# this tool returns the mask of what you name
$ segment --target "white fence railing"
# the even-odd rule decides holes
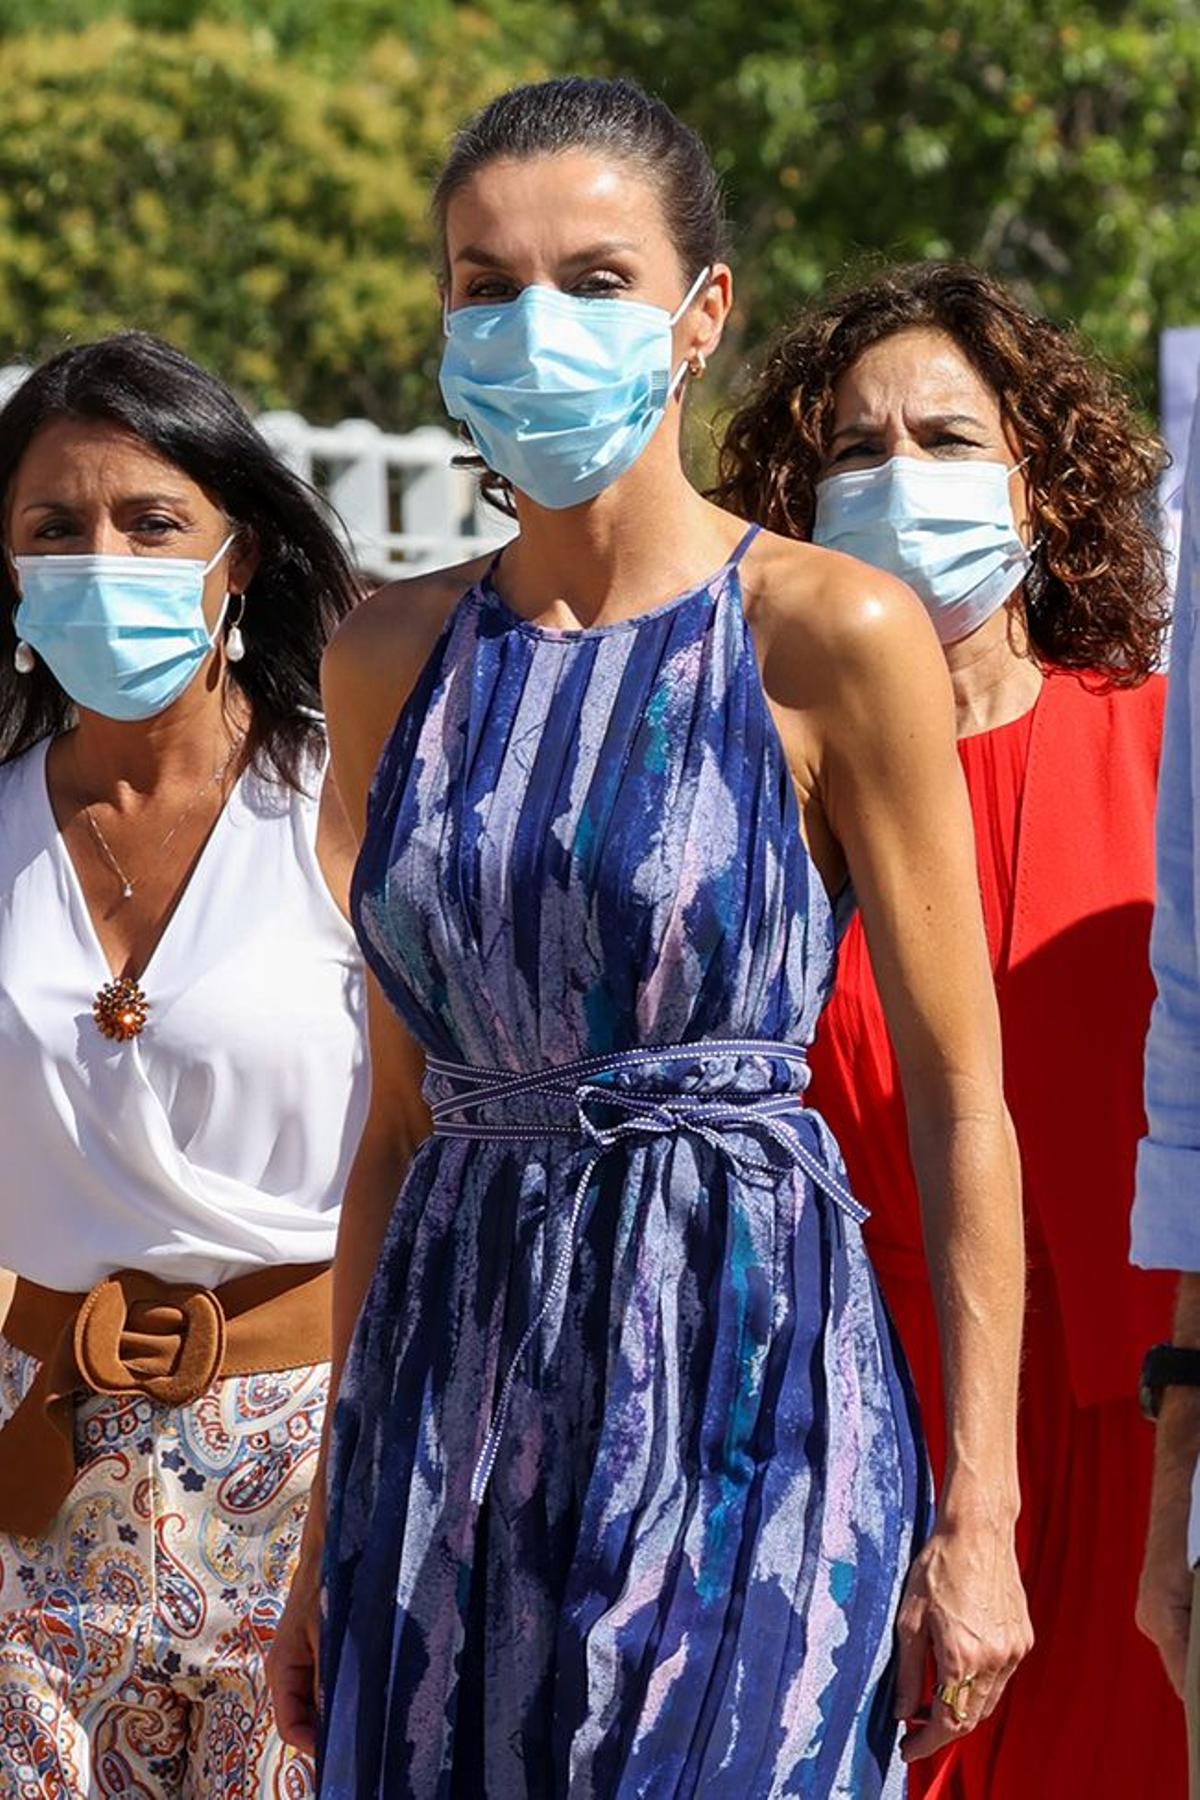
[[[474,474],[452,465],[463,445],[448,432],[433,425],[405,434],[388,434],[367,420],[349,420],[328,428],[315,427],[295,413],[273,412],[258,417],[259,428],[289,465],[324,493],[348,529],[358,565],[370,574],[385,576],[422,567],[442,566],[472,556],[512,535],[514,524],[482,500]]]
[[[348,420],[332,427],[316,427],[293,412],[278,411],[261,414],[255,422],[286,463],[324,494],[348,530],[356,563],[369,575],[381,578],[465,559],[506,540],[515,530],[513,523],[482,501],[475,476],[452,466],[463,445],[446,430],[433,425],[405,434],[386,433],[369,420]],[[0,366],[0,406],[29,372],[21,365]]]

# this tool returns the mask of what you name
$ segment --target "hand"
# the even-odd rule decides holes
[[[1167,1674],[1178,1695],[1183,1699],[1191,1622],[1194,1576],[1188,1565],[1186,1548],[1187,1510],[1161,1506],[1152,1515],[1138,1594],[1136,1616],[1139,1629],[1156,1645]]]
[[[1165,1391],[1155,1431],[1155,1463],[1148,1535],[1137,1604],[1137,1625],[1157,1646],[1168,1676],[1181,1698],[1184,1692],[1192,1607],[1193,1578],[1188,1563],[1188,1534],[1194,1476],[1200,1451],[1200,1389],[1173,1385]],[[1185,1274],[1180,1283],[1177,1337],[1185,1344],[1200,1345],[1200,1274]]]
[[[302,1549],[282,1617],[267,1657],[267,1678],[279,1733],[291,1748],[315,1756],[319,1715],[318,1661],[320,1626],[319,1612],[321,1556],[318,1546]]]
[[[898,1617],[899,1661],[896,1703],[897,1719],[918,1722],[906,1734],[900,1747],[906,1764],[931,1755],[952,1740],[965,1735],[995,1710],[1010,1676],[1033,1645],[1033,1633],[1016,1560],[1012,1530],[992,1523],[953,1525],[940,1520],[909,1574]],[[929,1662],[933,1661],[936,1685],[971,1680],[953,1709],[935,1696],[929,1718],[917,1715]]]

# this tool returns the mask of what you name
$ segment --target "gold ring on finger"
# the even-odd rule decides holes
[[[975,1681],[974,1675],[968,1675],[957,1681],[944,1681],[935,1688],[936,1697],[953,1713],[957,1723],[965,1723],[969,1716],[965,1708],[961,1703],[963,1696],[969,1692]]]

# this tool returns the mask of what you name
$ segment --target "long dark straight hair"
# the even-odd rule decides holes
[[[248,751],[260,773],[293,787],[301,786],[306,765],[320,741],[319,661],[333,628],[359,598],[353,568],[319,496],[280,460],[225,385],[165,341],[132,330],[60,352],[32,371],[0,411],[0,518],[7,522],[13,480],[30,443],[45,426],[59,419],[110,421],[197,482],[237,529],[253,538],[260,560],[243,599],[247,656],[227,666],[230,678],[247,700],[251,717]],[[73,703],[40,659],[28,676],[16,673],[14,611],[19,598],[9,558],[0,556],[0,763],[14,759],[45,737],[66,729],[74,715]]]

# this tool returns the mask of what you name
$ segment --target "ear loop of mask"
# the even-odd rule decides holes
[[[670,319],[670,325],[672,329],[686,313],[709,280],[712,266],[706,264],[695,280],[677,309]],[[689,360],[685,357],[672,376],[667,395],[668,401],[676,394],[685,378],[689,367]]]
[[[1039,535],[1033,539],[1025,549],[1026,556],[1032,561],[1033,557],[1043,544],[1043,537]],[[1009,479],[1025,467],[1032,459],[1033,454],[1029,453],[1008,471]],[[1014,515],[1014,528],[1016,523]]]
[[[225,594],[218,617],[210,634],[210,643],[215,649],[227,616],[232,596],[227,583]],[[215,554],[203,568],[202,575],[206,578],[219,563],[237,537],[239,530],[235,527],[227,536]]]
[[[205,577],[215,568],[235,540],[238,534],[238,528],[234,527],[229,533],[216,552],[202,570]]]

